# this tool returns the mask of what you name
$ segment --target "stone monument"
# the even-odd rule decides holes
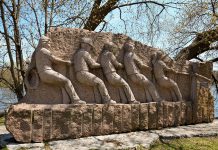
[[[176,62],[159,49],[154,48],[133,40],[126,35],[67,28],[52,28],[48,35],[40,38],[38,46],[32,56],[31,62],[26,73],[25,82],[27,89],[26,95],[20,103],[11,106],[8,111],[6,118],[6,126],[18,142],[38,142],[61,139],[82,137],[96,135],[100,135],[162,128],[167,127],[213,121],[214,117],[214,105],[210,90],[212,71],[212,62],[203,63],[186,61],[182,63]]]

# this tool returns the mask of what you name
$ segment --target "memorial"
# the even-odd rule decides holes
[[[50,32],[46,36],[42,36],[37,47],[32,56],[30,64],[26,72],[25,83],[27,90],[26,95],[19,104],[12,105],[9,109],[6,117],[6,127],[18,142],[39,142],[52,140],[118,133],[154,129],[207,122],[212,122],[214,118],[214,100],[210,92],[212,72],[212,62],[206,62],[204,63],[185,61],[183,63],[174,61],[161,50],[156,48],[150,47],[132,39],[126,35],[103,32],[95,32],[81,29],[67,28],[52,28]]]

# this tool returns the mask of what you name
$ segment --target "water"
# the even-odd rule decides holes
[[[0,111],[5,109],[12,104],[17,102],[16,95],[8,89],[4,88],[0,88]]]
[[[17,102],[16,95],[8,89],[2,88],[0,88],[0,111],[5,109],[12,104]],[[218,93],[217,95],[215,86],[212,86],[211,91],[213,93],[215,101],[215,117],[218,117]]]

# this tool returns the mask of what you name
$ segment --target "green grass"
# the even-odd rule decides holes
[[[4,117],[0,117],[0,125],[4,125],[5,118]]]
[[[192,138],[188,138],[176,139],[165,141],[158,141],[153,145],[151,146],[150,150],[218,150],[218,137],[196,137]]]

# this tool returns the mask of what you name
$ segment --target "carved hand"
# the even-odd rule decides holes
[[[143,65],[142,68],[147,69],[150,71],[152,71],[152,68],[146,65]]]
[[[70,65],[74,64],[70,61],[65,61],[68,66],[72,66]]]
[[[118,68],[122,69],[123,67],[124,66],[120,63],[119,62]]]

